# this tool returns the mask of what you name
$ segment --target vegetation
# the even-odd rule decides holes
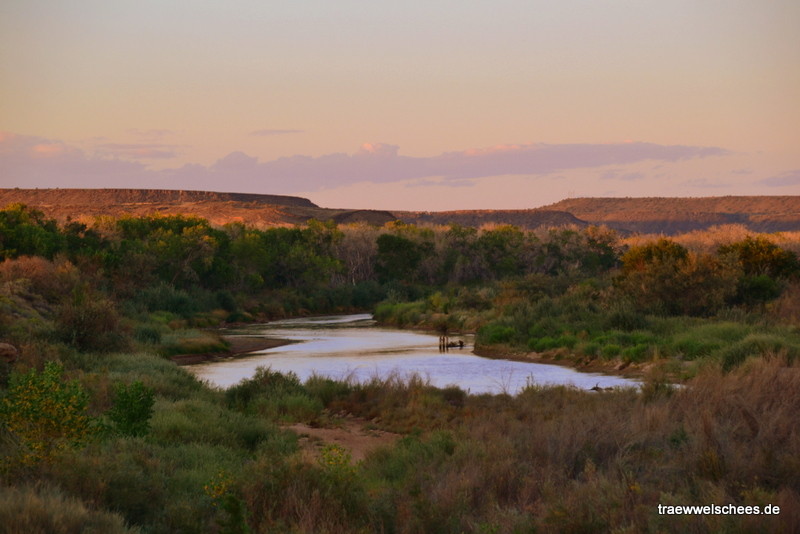
[[[56,224],[34,210],[15,204],[0,212],[0,341],[19,348],[19,356],[0,359],[0,528],[10,532],[527,532],[792,532],[800,529],[800,362],[800,268],[793,244],[785,236],[740,234],[710,243],[698,234],[672,239],[621,238],[607,228],[521,230],[513,226],[423,227],[394,223],[381,227],[311,222],[305,227],[259,230],[238,223],[216,228],[206,220],[184,216],[99,218],[92,223]],[[266,369],[224,391],[210,388],[167,359],[175,354],[226,350],[215,328],[221,324],[293,315],[371,309],[380,322],[443,332],[474,331],[481,350],[520,357],[542,357],[635,371],[645,378],[642,389],[589,392],[567,387],[529,386],[516,396],[470,395],[456,387],[436,389],[420,378],[384,377],[361,383],[314,377],[306,381]],[[349,451],[333,443],[322,446],[314,460],[301,453],[297,435],[284,425],[336,426],[355,417],[371,428],[399,433],[403,437],[355,462]],[[779,516],[660,515],[658,505],[710,504],[779,505]]]

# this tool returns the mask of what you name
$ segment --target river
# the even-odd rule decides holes
[[[279,372],[295,372],[302,381],[315,374],[336,379],[351,379],[361,382],[377,376],[383,378],[394,374],[404,378],[416,373],[436,387],[455,385],[472,394],[491,393],[517,393],[529,384],[568,384],[579,388],[636,387],[640,383],[634,380],[594,373],[584,373],[562,366],[479,357],[471,353],[474,336],[451,336],[451,341],[464,340],[465,348],[439,352],[438,335],[377,326],[369,314],[359,314],[283,320],[231,330],[226,335],[263,336],[293,340],[294,343],[233,359],[193,365],[186,367],[198,377],[217,387],[226,388],[252,376],[258,367],[268,367]]]

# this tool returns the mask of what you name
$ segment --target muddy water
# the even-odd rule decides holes
[[[455,385],[471,393],[516,393],[529,384],[567,384],[586,389],[597,385],[601,387],[638,386],[638,381],[593,373],[583,373],[561,366],[483,358],[470,353],[474,340],[472,336],[452,336],[451,341],[465,341],[464,349],[455,348],[443,353],[438,350],[438,335],[377,326],[368,314],[284,320],[228,331],[228,335],[264,336],[295,340],[295,343],[255,353],[243,358],[188,366],[189,370],[213,385],[225,388],[253,375],[257,367],[268,367],[281,372],[295,372],[302,381],[314,374],[340,379],[368,380],[376,376],[383,378],[394,374],[404,378],[416,373],[438,387]]]

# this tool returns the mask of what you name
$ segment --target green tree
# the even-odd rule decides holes
[[[399,281],[410,282],[416,281],[418,276],[417,269],[424,256],[431,252],[433,247],[428,243],[417,243],[408,238],[397,235],[385,233],[378,236],[377,241],[378,253],[377,251],[375,271],[381,282]]]
[[[800,271],[800,264],[796,254],[791,251],[782,248],[761,236],[753,238],[749,236],[742,241],[719,247],[718,252],[721,255],[733,254],[738,260],[746,276],[753,276],[766,275],[773,278],[782,278],[796,276]]]
[[[622,272],[615,282],[620,296],[633,302],[641,312],[662,313],[668,314],[709,315],[715,313],[734,293],[740,272],[736,266],[713,255],[690,255],[687,249],[671,240],[661,239],[657,242],[631,248],[622,257]]]
[[[0,414],[8,430],[18,438],[21,447],[18,454],[6,461],[18,461],[23,464],[30,465],[49,459],[59,451],[85,443],[93,431],[93,422],[87,411],[89,396],[77,380],[67,381],[63,379],[63,366],[54,362],[47,362],[41,374],[34,369],[24,373],[13,372],[10,377],[8,390],[0,403]]]
[[[50,259],[64,247],[64,237],[58,228],[55,220],[47,219],[43,212],[30,208],[20,203],[7,206],[4,210],[0,210],[0,259],[13,258],[23,255],[38,255]]]
[[[742,273],[738,281],[736,295],[730,300],[734,304],[743,304],[747,306],[752,306],[765,303],[778,297],[781,293],[781,285],[780,280],[795,277],[800,273],[800,262],[795,254],[776,245],[767,239],[761,236],[753,238],[749,236],[742,241],[719,247],[718,254],[723,257],[733,257],[741,268]]]

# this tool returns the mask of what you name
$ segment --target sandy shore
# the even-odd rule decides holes
[[[267,338],[255,336],[223,336],[223,338],[230,346],[229,351],[210,353],[188,354],[174,355],[170,359],[179,365],[187,365],[231,358],[269,349],[293,343],[294,341],[285,339],[275,338]]]
[[[636,379],[642,379],[656,364],[651,361],[640,363],[627,363],[616,360],[604,361],[596,359],[588,361],[582,359],[565,356],[559,358],[545,353],[527,352],[517,352],[480,347],[473,350],[474,354],[484,357],[496,359],[503,359],[563,366],[582,372],[598,373]]]

